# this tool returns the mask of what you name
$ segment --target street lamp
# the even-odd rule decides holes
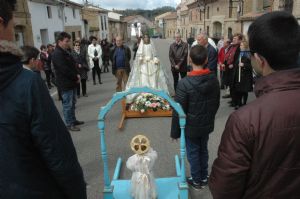
[[[201,0],[198,0],[198,6],[200,11],[200,15],[201,17],[201,12],[205,13],[204,14],[204,18],[203,21],[204,19],[203,26],[204,26],[203,30],[205,31],[206,27],[205,29],[205,16],[206,12],[205,14],[206,10],[206,5],[205,1]]]

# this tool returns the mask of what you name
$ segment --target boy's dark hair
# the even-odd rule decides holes
[[[297,67],[297,60],[299,55],[300,47],[300,28],[297,21],[294,16],[286,12],[280,11],[276,11],[271,13],[263,15],[254,21],[250,26],[248,32],[250,52],[256,53],[264,57],[268,62],[271,68],[275,70],[282,70],[289,69]]]
[[[40,50],[46,49],[46,46],[45,45],[41,45]]]
[[[37,48],[30,46],[24,46],[22,47],[21,48],[21,49],[23,52],[24,53],[22,61],[23,64],[29,64],[29,62],[33,57],[33,59],[37,59],[40,52]]]
[[[12,19],[13,15],[13,11],[15,10],[16,0],[0,0],[0,16],[4,21],[4,26],[7,26],[8,22]]]
[[[62,41],[66,38],[71,39],[71,35],[66,32],[62,32],[60,33],[59,33],[56,39],[56,43],[58,43],[58,41]]]
[[[51,47],[55,47],[51,44],[47,44],[47,48]]]
[[[207,50],[206,48],[200,45],[195,45],[197,46],[193,46],[190,51],[190,57],[193,63],[197,65],[200,65],[204,67],[205,63],[206,60],[208,55]]]

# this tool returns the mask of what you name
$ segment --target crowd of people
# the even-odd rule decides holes
[[[83,124],[83,121],[78,121],[75,116],[75,105],[78,98],[82,97],[88,97],[87,90],[87,83],[90,69],[92,73],[93,84],[96,85],[96,75],[99,84],[102,84],[101,75],[102,72],[109,72],[110,58],[111,53],[114,49],[115,45],[108,42],[106,38],[99,42],[96,37],[92,36],[88,40],[77,38],[71,45],[71,37],[68,33],[62,32],[59,35],[55,44],[42,45],[39,50],[31,46],[25,46],[21,48],[24,55],[23,60],[24,66],[40,75],[44,72],[46,79],[46,84],[49,90],[56,86],[58,94],[58,99],[62,101],[65,121],[69,130],[74,131],[78,131],[81,129],[76,126]]]
[[[191,168],[191,176],[187,178],[188,185],[198,190],[208,185],[214,198],[290,198],[299,196],[300,159],[298,153],[300,145],[299,132],[300,126],[300,69],[299,57],[300,47],[300,27],[294,16],[285,12],[273,12],[261,16],[250,25],[248,33],[249,43],[242,34],[235,34],[232,39],[221,40],[216,46],[204,33],[199,34],[194,42],[185,43],[177,33],[175,41],[170,47],[169,55],[176,93],[174,98],[182,107],[186,115],[186,143],[187,155]],[[86,82],[88,78],[87,72],[92,69],[94,85],[101,82],[101,69],[108,71],[109,59],[112,63],[112,72],[117,78],[116,91],[124,90],[130,71],[131,50],[123,42],[122,37],[117,37],[112,47],[107,41],[98,42],[96,37],[91,37],[90,43],[85,40],[76,40],[71,50],[71,37],[66,31],[59,34],[55,45],[41,46],[40,50],[29,46],[18,48],[14,42],[14,22],[13,13],[17,1],[0,0],[0,156],[0,196],[4,199],[20,198],[25,199],[39,198],[50,199],[87,199],[85,179],[69,131],[79,131],[78,125],[84,124],[75,117],[75,104],[81,88],[83,96],[87,97]],[[229,91],[229,95],[223,97],[230,97],[232,106],[238,109],[229,116],[219,147],[218,156],[213,165],[211,174],[208,173],[208,146],[209,134],[214,131],[215,117],[220,104],[220,85]],[[56,85],[62,98],[64,123],[61,118],[48,91]],[[171,137],[176,140],[181,137],[177,114],[173,112],[171,131]],[[248,92],[254,89],[257,99],[246,105]],[[262,77],[254,82],[253,70]],[[45,72],[46,84],[40,76],[41,70]],[[144,49],[150,49],[151,42],[145,42]]]

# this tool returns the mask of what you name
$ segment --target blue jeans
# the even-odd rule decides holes
[[[74,88],[74,89],[66,91],[62,91],[61,93],[62,95],[62,99],[63,113],[66,125],[68,127],[72,126],[76,120],[75,113],[75,105],[77,100],[76,98],[77,92],[77,88]]]
[[[204,136],[197,138],[190,138],[186,137],[186,143],[187,157],[190,164],[191,175],[195,183],[200,183],[200,181],[203,181],[207,179],[208,173],[208,157],[209,159],[208,152],[208,143],[209,135],[204,135]]]

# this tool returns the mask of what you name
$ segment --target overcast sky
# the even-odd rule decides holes
[[[107,9],[111,9],[115,8],[116,9],[134,9],[138,8],[145,9],[153,9],[158,7],[167,6],[171,6],[175,7],[180,1],[181,0],[88,0],[88,1],[100,6],[101,7]],[[80,3],[81,3],[84,1],[82,0],[71,0]]]

